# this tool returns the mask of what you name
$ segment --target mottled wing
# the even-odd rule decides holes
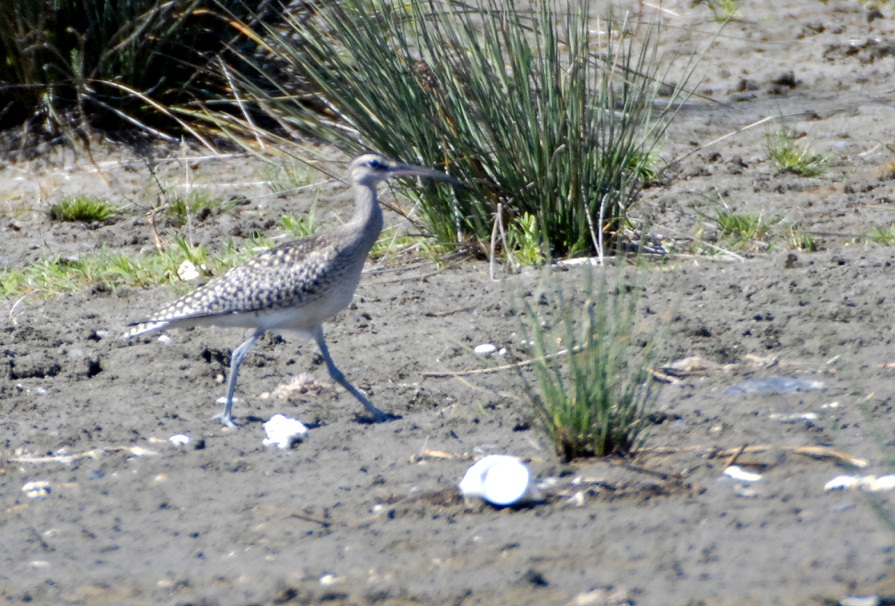
[[[196,320],[308,304],[321,295],[327,283],[327,273],[333,268],[332,260],[341,253],[337,246],[319,246],[317,237],[312,237],[288,243],[265,252],[245,263],[233,268],[179,299],[144,321],[134,324],[122,337],[128,338],[163,328],[174,322]]]

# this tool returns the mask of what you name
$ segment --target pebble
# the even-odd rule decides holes
[[[474,347],[474,352],[478,355],[490,355],[496,352],[498,349],[495,345],[491,344],[482,344]]]

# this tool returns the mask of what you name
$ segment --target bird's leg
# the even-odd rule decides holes
[[[330,354],[324,338],[322,327],[318,327],[313,334],[315,339],[322,354],[331,378],[341,385],[359,401],[363,404],[368,411],[373,415],[374,421],[379,422],[388,420],[389,416],[371,403],[367,397],[350,383],[336,366]]]
[[[223,413],[214,417],[221,420],[224,425],[228,427],[235,427],[239,426],[233,421],[232,410],[233,398],[237,382],[238,375],[240,367],[246,354],[251,347],[262,335],[265,332],[260,330],[255,332],[232,353],[229,373],[228,392],[226,398],[225,409]]]

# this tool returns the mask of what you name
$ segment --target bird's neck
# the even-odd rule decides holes
[[[350,224],[357,234],[361,244],[368,251],[375,243],[383,227],[383,216],[375,188],[362,185],[355,185],[355,208]]]

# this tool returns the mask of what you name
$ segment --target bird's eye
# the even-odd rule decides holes
[[[378,170],[382,170],[386,169],[385,164],[378,159],[369,159],[368,166],[371,168]]]

